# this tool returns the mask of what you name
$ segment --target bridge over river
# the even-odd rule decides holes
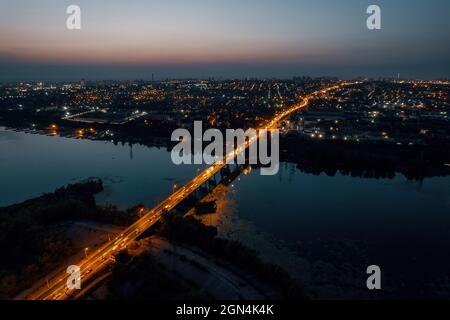
[[[167,214],[209,180],[229,163],[233,162],[236,156],[246,151],[249,146],[258,141],[257,136],[252,139],[245,141],[243,145],[237,146],[234,152],[229,153],[224,156],[224,160],[217,161],[213,164],[202,171],[190,181],[178,189],[165,199],[153,208],[145,212],[140,219],[127,228],[117,237],[106,243],[86,257],[77,264],[81,271],[81,280],[84,287],[90,282],[95,281],[112,262],[114,255],[128,246],[146,231],[157,223],[164,214]],[[64,272],[52,278],[46,283],[38,286],[25,298],[31,300],[61,300],[73,298],[76,294],[76,289],[69,289],[67,286],[68,274]],[[269,130],[276,128],[280,121],[297,111],[306,108],[312,100],[327,92],[337,90],[343,87],[358,83],[342,82],[333,86],[314,92],[303,98],[300,102],[277,114],[261,128]],[[260,131],[258,131],[258,137],[260,136]]]

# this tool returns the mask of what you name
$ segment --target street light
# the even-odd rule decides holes
[[[88,255],[87,253],[89,249],[87,246],[84,250],[85,256],[87,259]]]

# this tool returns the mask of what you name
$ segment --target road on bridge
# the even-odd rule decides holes
[[[254,137],[240,146],[237,146],[234,152],[225,155],[224,160],[216,162],[201,172],[194,178],[169,196],[152,209],[144,213],[141,218],[126,229],[119,236],[103,245],[85,258],[77,264],[81,271],[81,282],[85,285],[99,276],[114,260],[114,255],[125,248],[138,238],[143,233],[159,221],[163,214],[170,211],[218,172],[228,163],[232,162],[237,155],[245,151],[251,144],[256,143],[258,139]],[[27,296],[26,299],[33,300],[61,300],[73,298],[76,294],[77,289],[69,289],[66,285],[70,274],[64,273],[56,276],[45,284]],[[294,112],[300,109],[306,108],[312,100],[322,94],[342,88],[341,87],[359,83],[342,82],[335,85],[319,91],[314,92],[303,98],[301,102],[292,106],[284,111],[276,114],[273,119],[260,129],[275,129],[280,121]]]

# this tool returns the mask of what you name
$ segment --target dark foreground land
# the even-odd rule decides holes
[[[61,188],[52,193],[46,194],[34,199],[28,200],[22,203],[6,207],[0,208],[0,249],[2,253],[2,263],[0,267],[0,299],[12,298],[21,291],[28,288],[35,282],[53,269],[66,258],[74,254],[76,244],[57,226],[66,221],[85,220],[124,226],[132,222],[137,217],[135,208],[125,211],[121,211],[114,207],[101,207],[96,204],[94,195],[103,190],[102,180],[94,180]]]
[[[150,238],[148,245],[152,249],[142,251],[138,254],[129,253],[137,248],[128,249],[119,253],[110,278],[107,283],[107,299],[147,299],[151,300],[204,299],[210,300],[219,298],[232,299],[245,299],[250,296],[260,299],[302,299],[307,298],[300,286],[280,267],[262,262],[256,252],[243,246],[240,242],[218,238],[216,228],[204,225],[193,217],[185,217],[174,215],[167,215],[162,220],[157,233],[158,238]],[[227,293],[227,287],[216,279],[218,271],[221,278],[226,278],[225,282],[238,281],[234,289],[240,291]],[[165,260],[162,255],[169,256],[169,265]],[[215,282],[219,284],[211,286],[209,282]],[[143,245],[136,242],[135,246]],[[201,281],[206,278],[206,282]],[[218,292],[222,288],[223,292]]]
[[[0,299],[12,299],[52,272],[69,257],[77,254],[77,241],[71,238],[57,226],[67,221],[88,221],[124,227],[137,219],[142,206],[138,206],[122,211],[112,206],[102,208],[96,204],[95,195],[103,190],[102,180],[91,180],[61,188],[52,193],[8,207],[0,208],[0,246],[3,262],[0,268]],[[238,280],[236,291],[251,287],[262,297],[288,298],[293,299],[305,298],[303,291],[287,273],[277,266],[263,263],[256,252],[247,248],[238,242],[218,238],[216,227],[208,227],[191,217],[187,218],[178,215],[167,213],[156,231],[161,242],[172,247],[189,248],[188,252],[193,253],[189,261],[185,255],[180,255],[181,261],[189,264],[205,275],[209,273],[208,266],[211,262]],[[106,285],[108,294],[102,298],[111,299],[213,299],[218,297],[205,290],[187,274],[181,278],[174,277],[163,263],[147,252],[128,254],[129,249],[119,252]],[[171,254],[167,248],[159,251],[167,255]],[[209,262],[203,265],[195,260],[201,260]],[[272,295],[265,295],[265,291],[271,291]],[[133,245],[139,247],[140,240]],[[150,246],[156,242],[149,240]],[[237,297],[242,297],[238,292]]]

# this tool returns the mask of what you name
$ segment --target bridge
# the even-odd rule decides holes
[[[219,160],[199,173],[196,177],[174,192],[164,200],[151,210],[145,212],[140,219],[124,230],[120,235],[104,244],[78,263],[77,265],[81,271],[81,277],[82,285],[94,280],[111,264],[111,260],[114,255],[128,246],[146,231],[157,223],[163,215],[173,209],[228,164],[234,160],[236,156],[242,153],[251,145],[256,142],[260,136],[260,130],[256,136],[244,142],[244,145],[237,146],[234,151],[225,155],[223,160]],[[76,294],[77,289],[69,289],[66,285],[69,275],[65,272],[56,276],[34,292],[28,295],[25,299],[32,300],[63,300],[73,298]],[[314,92],[303,98],[301,102],[292,106],[286,110],[276,114],[272,120],[259,129],[275,129],[280,121],[294,112],[307,107],[311,101],[322,94],[342,88],[341,87],[359,83],[342,82],[322,90]]]

